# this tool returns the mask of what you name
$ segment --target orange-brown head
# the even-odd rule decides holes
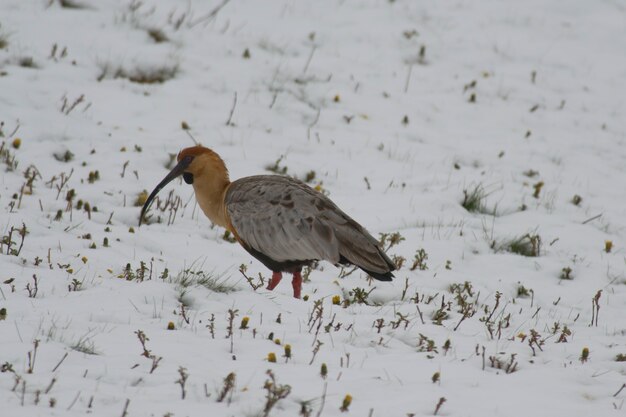
[[[197,146],[186,148],[180,151],[177,157],[177,164],[170,172],[154,189],[146,201],[142,209],[139,222],[141,224],[145,213],[160,190],[166,186],[169,182],[182,175],[184,180],[188,184],[193,184],[197,199],[203,205],[201,200],[210,197],[215,193],[220,194],[229,183],[228,171],[221,157],[211,149],[198,145]]]
[[[187,148],[180,151],[177,158],[179,164],[189,161],[184,170],[183,175],[185,182],[192,185],[194,177],[200,177],[207,174],[212,176],[225,174],[228,178],[228,171],[223,161],[219,155],[212,150],[201,145]]]

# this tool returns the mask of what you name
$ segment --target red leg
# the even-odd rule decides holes
[[[272,277],[268,284],[267,289],[269,290],[273,290],[280,282],[282,278],[282,276],[281,272],[278,272],[274,271],[272,275]]]
[[[294,294],[294,298],[300,299],[301,297],[302,280],[301,273],[302,272],[298,271],[293,273],[292,285],[293,287]]]

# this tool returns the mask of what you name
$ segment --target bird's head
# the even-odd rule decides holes
[[[219,176],[225,177],[228,181],[228,172],[223,161],[218,154],[208,148],[198,145],[197,146],[186,148],[180,151],[177,157],[177,164],[155,188],[151,193],[142,208],[139,223],[141,225],[145,214],[158,192],[174,179],[182,175],[186,184],[194,184],[197,179],[201,181],[204,179]]]

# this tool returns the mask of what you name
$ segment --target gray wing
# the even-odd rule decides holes
[[[225,202],[232,226],[243,241],[252,248],[278,262],[319,259],[329,261],[335,264],[345,260],[375,272],[388,272],[390,260],[380,250],[378,243],[366,230],[337,207],[330,199],[301,182],[288,177],[267,175],[242,178],[232,183],[227,191]]]

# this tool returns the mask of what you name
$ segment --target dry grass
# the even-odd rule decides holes
[[[137,67],[130,69],[124,68],[120,66],[114,67],[110,65],[106,64],[101,67],[101,72],[97,78],[98,82],[104,79],[126,79],[134,83],[143,84],[161,84],[174,78],[180,69],[178,63],[168,64],[170,63],[159,66],[151,67]]]

